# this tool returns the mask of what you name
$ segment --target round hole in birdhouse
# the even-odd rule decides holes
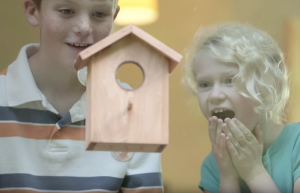
[[[117,81],[120,87],[126,90],[134,90],[140,87],[142,84],[144,80],[144,71],[140,65],[136,62],[131,61],[127,61],[122,63],[121,63],[117,69],[116,74]]]

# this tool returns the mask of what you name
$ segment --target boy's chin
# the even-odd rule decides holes
[[[67,72],[77,74],[77,71],[75,67],[74,61],[70,62],[69,61],[64,63],[65,64],[64,67],[66,71]]]

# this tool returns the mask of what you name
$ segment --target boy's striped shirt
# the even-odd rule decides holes
[[[36,52],[39,47],[35,44],[23,46],[17,59],[7,69],[0,73],[0,192],[22,192],[26,193],[37,192],[115,192],[142,193],[147,192],[159,193],[163,192],[161,172],[160,153],[135,153],[132,159],[127,162],[118,162],[111,156],[111,152],[99,151],[85,151],[85,93],[81,98],[70,110],[66,115],[62,116],[48,103],[45,97],[38,89],[32,76],[28,62],[28,58]]]

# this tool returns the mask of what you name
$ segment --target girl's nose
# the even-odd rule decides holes
[[[210,100],[210,102],[214,103],[218,103],[223,102],[226,98],[226,96],[223,92],[221,87],[216,85],[216,86],[213,87],[211,92],[209,100]]]

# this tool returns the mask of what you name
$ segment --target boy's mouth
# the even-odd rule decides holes
[[[234,111],[226,109],[216,109],[218,110],[213,110],[211,114],[213,115],[211,116],[215,116],[219,119],[222,119],[223,121],[227,118],[230,118],[231,119],[235,117],[235,115]]]
[[[81,44],[77,43],[73,44],[71,43],[67,43],[67,45],[68,45],[75,48],[82,50],[92,45],[93,44],[89,44],[79,43]]]

